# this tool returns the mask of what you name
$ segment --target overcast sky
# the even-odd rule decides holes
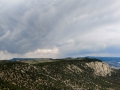
[[[89,56],[120,56],[120,1],[118,0],[0,0],[0,59],[10,59],[14,57],[29,57],[34,58],[32,57],[41,58],[46,58],[50,57],[55,58],[72,57]]]

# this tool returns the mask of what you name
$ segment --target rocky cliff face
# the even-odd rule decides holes
[[[32,64],[17,62],[6,62],[0,63],[0,90],[120,90],[120,78],[119,80],[120,75],[120,71],[115,71],[113,70],[106,64],[97,60],[85,58],[86,59],[78,60],[59,60],[54,62],[50,62],[42,63]],[[10,88],[13,87],[15,88]]]
[[[103,62],[100,62],[96,61],[94,62],[86,63],[87,66],[94,70],[94,74],[100,76],[107,76],[107,75],[111,76],[111,74],[113,71],[111,67],[107,64]]]

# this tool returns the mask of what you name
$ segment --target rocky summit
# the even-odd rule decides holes
[[[98,61],[94,62],[86,63],[86,65],[94,70],[94,74],[100,76],[104,76],[109,75],[110,76],[113,71],[111,67],[107,64],[102,62],[96,62]]]
[[[12,61],[0,61],[0,90],[120,90],[120,70],[118,69],[111,68],[109,65],[101,61],[96,59],[92,59],[86,58],[79,59],[75,58],[77,59],[58,59],[49,61],[49,60],[44,61],[40,62],[40,60],[34,61],[30,60],[24,61],[26,60]]]

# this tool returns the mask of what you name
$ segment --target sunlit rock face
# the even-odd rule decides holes
[[[110,76],[112,71],[113,71],[109,65],[105,63],[96,61],[97,62],[94,62],[86,63],[86,65],[94,70],[94,74],[100,76],[104,76],[109,75]]]

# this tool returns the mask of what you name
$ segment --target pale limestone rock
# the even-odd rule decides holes
[[[112,71],[111,67],[107,64],[106,63],[95,61],[97,62],[94,62],[86,63],[86,65],[94,70],[94,74],[100,76],[104,76],[109,75],[110,76]]]
[[[67,68],[71,71],[77,73],[83,72],[82,71],[82,69],[81,69],[75,65],[71,64],[73,65],[68,65]]]

